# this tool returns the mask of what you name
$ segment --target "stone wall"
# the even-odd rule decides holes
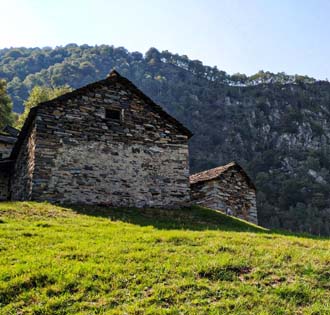
[[[0,142],[0,159],[8,158],[10,156],[11,152],[12,149],[14,144],[6,143],[4,143]]]
[[[64,145],[57,153],[51,172],[51,176],[48,182],[43,187],[42,193],[39,197],[34,194],[35,199],[54,201],[60,201],[69,203],[100,204],[106,204],[116,206],[168,206],[186,201],[189,194],[187,190],[187,147],[182,145],[175,147],[144,146],[140,144],[108,143],[85,142],[75,146]]]
[[[3,201],[8,199],[8,191],[9,175],[10,177],[9,173],[1,169],[0,170],[0,201]]]
[[[36,134],[35,121],[31,125],[28,135],[21,146],[17,158],[13,167],[13,173],[11,177],[10,184],[10,192],[12,200],[31,200],[33,174],[34,170],[35,151],[36,141]]]
[[[256,224],[258,223],[257,216],[256,193],[255,189],[249,185],[244,175],[237,169],[233,168],[228,170],[219,176],[221,177],[209,181],[199,182],[191,185],[191,196],[192,202],[201,205],[214,209],[217,209]]]
[[[37,138],[33,184],[32,199],[71,203],[104,204],[115,206],[169,206],[186,204],[190,200],[189,189],[188,135],[184,134],[178,125],[163,115],[147,100],[119,83],[108,86],[100,86],[68,98],[61,98],[50,104],[43,104],[38,110],[36,122]],[[107,117],[109,110],[117,110],[118,117]]]

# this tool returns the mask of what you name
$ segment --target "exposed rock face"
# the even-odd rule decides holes
[[[230,163],[230,164],[203,172],[190,176],[191,190],[191,196],[192,202],[214,209],[220,210],[226,213],[248,221],[253,223],[258,224],[256,200],[256,191],[254,186],[241,167],[234,163]]]
[[[189,189],[188,139],[191,135],[189,131],[150,100],[119,74],[113,73],[108,79],[97,82],[52,101],[40,105],[31,112],[20,140],[12,155],[17,156],[11,186],[12,200],[33,200],[70,203],[103,204],[114,206],[178,206],[187,204],[190,200]],[[27,132],[27,124],[30,128]]]

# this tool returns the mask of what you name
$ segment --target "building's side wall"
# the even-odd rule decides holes
[[[97,204],[106,204],[114,206],[166,206],[186,204],[190,200],[189,187],[188,138],[178,131],[176,126],[163,118],[140,98],[118,84],[113,88],[100,88],[96,91],[87,93],[71,100],[61,101],[55,104],[38,108],[37,126],[38,142],[36,150],[36,156],[32,198],[36,200],[46,200],[54,202]],[[107,119],[105,113],[105,109],[119,109],[121,113],[121,121],[115,121]]]
[[[223,173],[220,178],[210,181],[198,183],[191,185],[191,190],[192,202],[214,209],[218,209],[235,216],[253,223],[258,223],[257,217],[256,190],[249,186],[243,174],[238,169],[232,169]]]
[[[28,134],[20,148],[20,151],[15,162],[13,169],[13,173],[10,180],[10,194],[12,200],[30,200],[31,198],[33,181],[33,176],[35,161],[36,134],[35,122],[33,122],[28,133]]]
[[[14,144],[5,143],[1,143],[0,141],[0,159],[8,158],[10,155]]]
[[[8,193],[9,177],[9,173],[0,170],[0,201],[3,201],[8,199]]]

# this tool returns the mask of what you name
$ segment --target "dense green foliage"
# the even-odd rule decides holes
[[[35,86],[31,91],[29,96],[28,98],[24,103],[24,111],[19,117],[15,125],[16,128],[21,129],[29,113],[31,108],[36,106],[41,103],[44,102],[51,100],[55,98],[71,91],[72,90],[70,87],[66,86],[50,88],[48,87]]]
[[[223,314],[259,315],[274,314],[330,314],[329,268],[330,252],[330,240],[272,233],[230,217],[202,208],[175,210],[144,209],[64,208],[46,204],[29,203],[0,203],[0,314],[55,314]]]
[[[186,56],[173,55],[167,51],[160,52],[152,48],[144,55],[138,52],[128,52],[125,48],[102,45],[93,47],[86,45],[79,46],[71,44],[64,47],[50,48],[21,48],[0,50],[0,77],[8,81],[8,89],[13,100],[16,111],[22,111],[22,105],[35,85],[51,87],[66,85],[76,88],[105,77],[111,68],[115,68],[123,75],[127,77],[152,98],[191,129],[195,135],[191,141],[191,171],[194,172],[236,160],[245,168],[254,180],[258,190],[259,218],[261,224],[269,227],[282,228],[319,234],[330,235],[330,173],[330,131],[328,123],[330,119],[330,83],[316,80],[305,76],[290,76],[283,73],[274,74],[262,71],[251,77],[240,74],[230,75],[213,67],[204,66],[199,60],[191,60]]]
[[[6,88],[6,83],[5,81],[0,79],[0,131],[4,126],[8,125],[12,125],[14,117],[12,110],[12,103],[10,98],[7,93]]]

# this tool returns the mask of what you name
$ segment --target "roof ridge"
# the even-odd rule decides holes
[[[118,71],[117,71],[113,68],[109,73],[107,77],[113,77],[117,76],[122,77],[119,73]]]
[[[212,171],[214,171],[220,169],[224,169],[224,168],[228,169],[228,168],[236,165],[240,166],[239,165],[237,162],[233,161],[228,163],[227,164],[218,166],[213,168],[198,172],[191,175],[190,176],[190,177],[193,176],[200,174],[205,173]]]
[[[197,173],[193,174],[189,176],[189,181],[191,185],[212,180],[217,178],[222,174],[230,169],[234,167],[238,167],[243,173],[249,185],[254,189],[257,189],[248,175],[245,171],[235,160],[231,162],[224,165],[220,166],[210,169]]]

